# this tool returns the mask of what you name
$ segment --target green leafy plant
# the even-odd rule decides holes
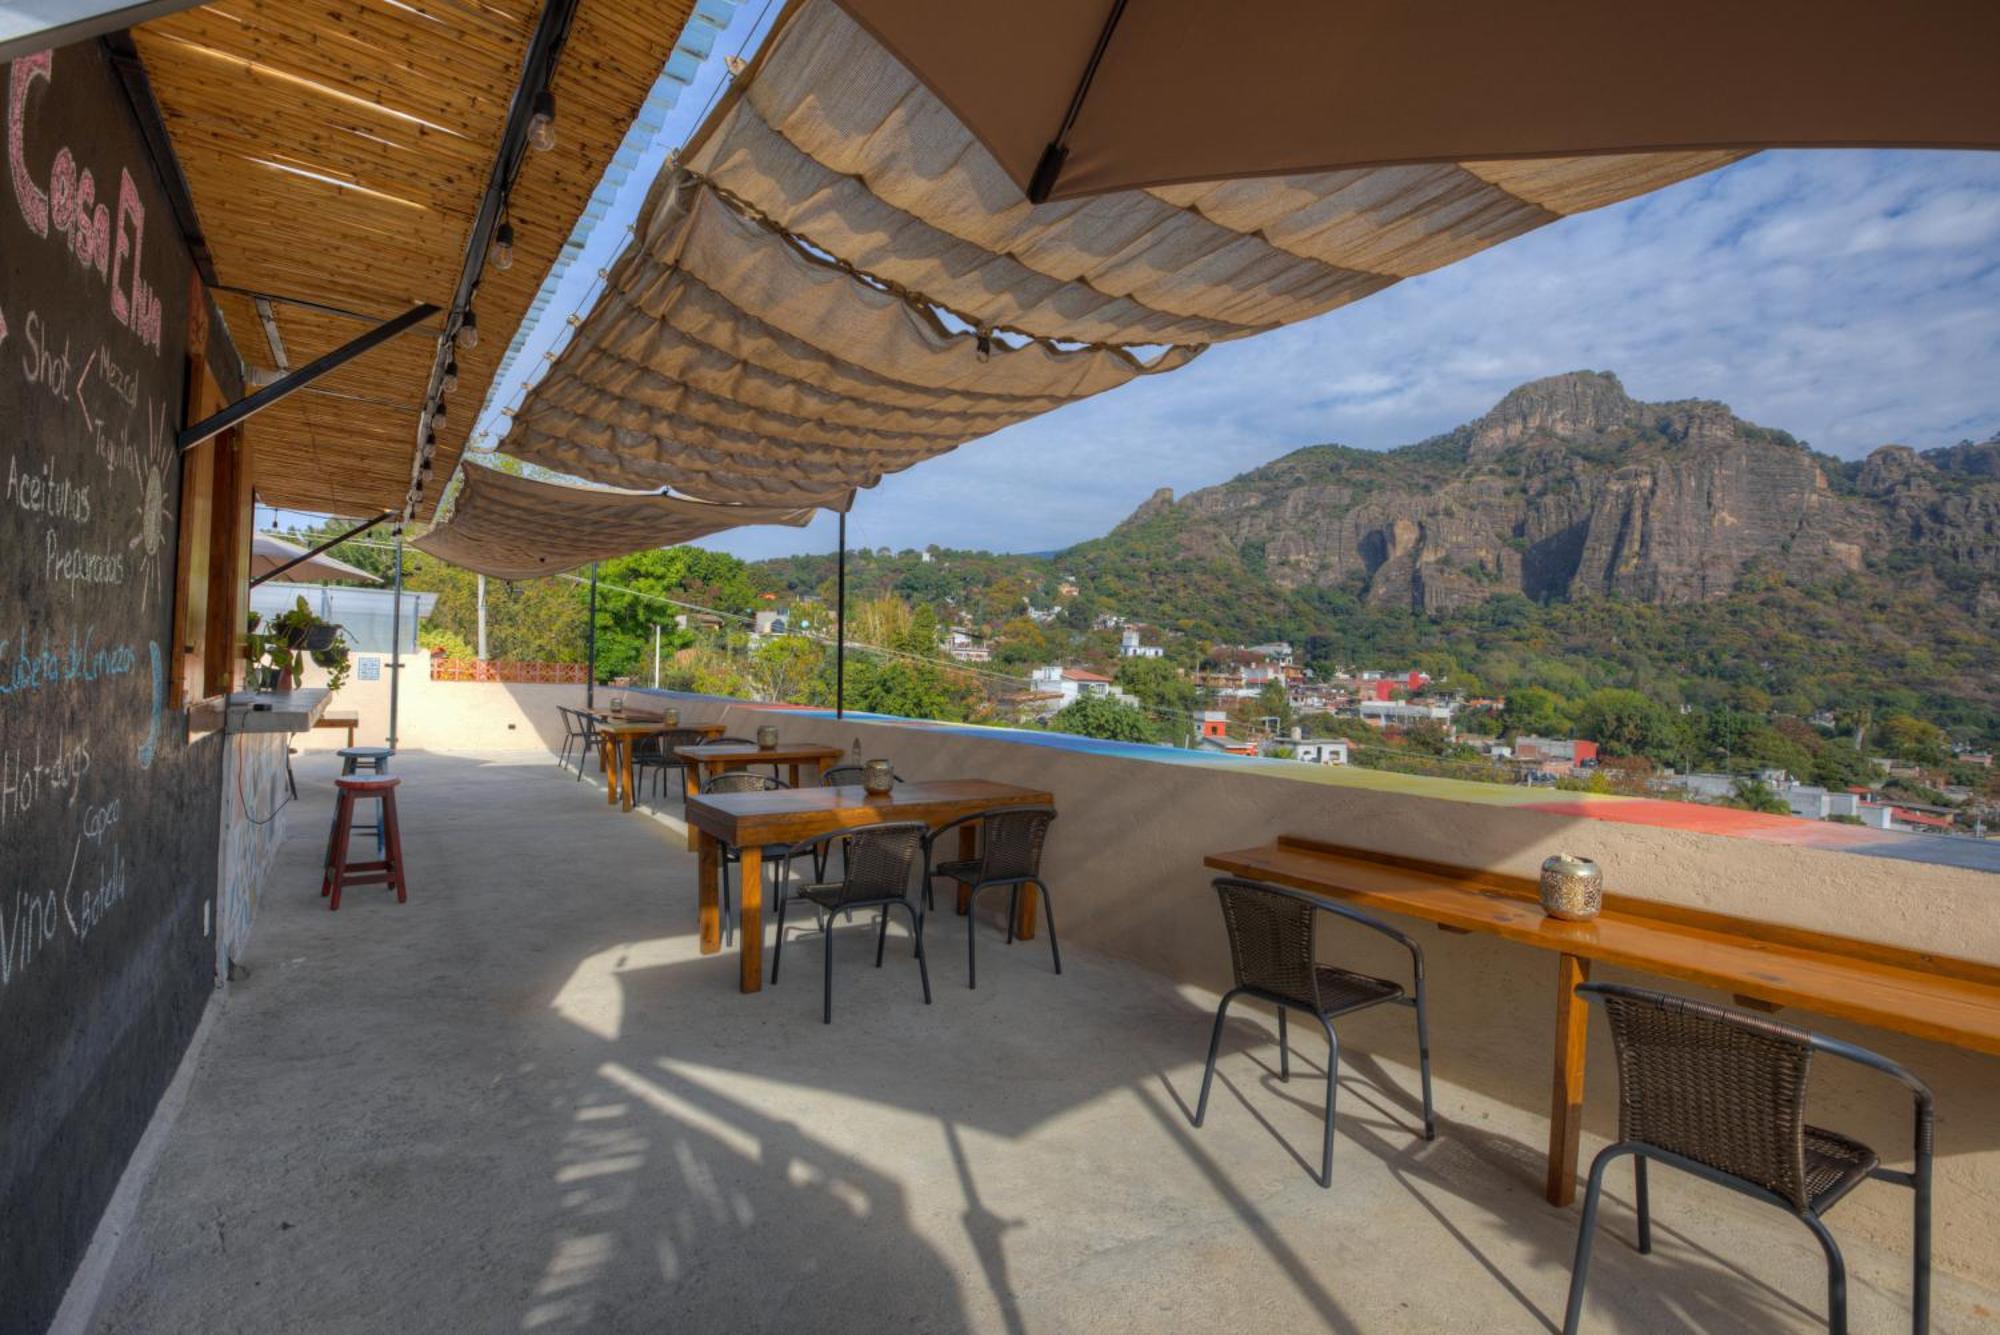
[[[351,667],[349,649],[340,626],[318,618],[302,595],[295,606],[271,618],[266,629],[259,630],[262,620],[257,612],[250,613],[245,654],[267,688],[273,675],[281,681],[288,677],[295,684],[302,678],[306,656],[329,673],[328,689],[337,691],[345,683]]]

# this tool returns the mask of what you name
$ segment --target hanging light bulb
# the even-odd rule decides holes
[[[448,404],[444,399],[440,398],[433,407],[431,418],[433,428],[444,424],[448,418]]]
[[[435,450],[437,443],[437,438],[434,430],[427,434],[423,447],[424,453],[427,458]]]
[[[498,271],[510,270],[514,262],[514,232],[510,221],[502,221],[498,226],[491,245],[489,258],[494,268]]]
[[[554,96],[551,90],[545,88],[536,94],[528,127],[528,140],[537,150],[545,152],[552,150],[556,145],[555,119],[556,107]]]
[[[457,338],[458,342],[468,348],[475,348],[478,343],[478,326],[476,312],[468,307],[461,318]]]
[[[447,361],[441,384],[442,391],[448,394],[457,391],[459,380],[459,368],[454,356]]]

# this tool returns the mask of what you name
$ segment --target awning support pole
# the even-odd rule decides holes
[[[836,609],[836,719],[844,719],[845,590],[846,578],[846,513],[843,509],[838,516],[838,541]]]
[[[597,592],[599,567],[594,560],[591,565],[588,604],[586,703],[586,708],[594,708],[594,692],[596,669],[596,642],[597,638],[596,617]]]
[[[389,519],[392,512],[385,511],[355,528],[337,536],[327,539],[316,546],[265,574],[254,577],[249,581],[249,587],[254,588],[313,558],[342,543],[357,537]]]
[[[281,401],[335,369],[438,313],[439,307],[425,302],[416,306],[230,405],[205,420],[183,430],[178,437],[179,450],[185,452]]]
[[[401,663],[400,623],[403,604],[403,535],[399,526],[395,536],[394,567],[394,606],[392,612],[392,648],[390,713],[387,743],[391,752],[396,751],[398,743],[398,715]]]

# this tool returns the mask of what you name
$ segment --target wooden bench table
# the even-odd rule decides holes
[[[352,710],[326,711],[312,726],[316,729],[344,729],[347,735],[345,744],[347,748],[353,748],[355,744],[355,733],[360,720],[358,711]]]
[[[685,797],[691,799],[699,795],[707,780],[730,770],[743,770],[755,765],[783,765],[788,768],[790,788],[801,788],[802,767],[810,765],[815,779],[842,756],[841,749],[826,744],[781,741],[776,747],[768,749],[744,742],[712,742],[676,748],[675,755],[686,763],[683,768]],[[691,823],[688,830],[688,848],[698,850],[699,834]]]
[[[701,953],[710,954],[720,951],[719,878],[723,846],[736,848],[740,860],[739,987],[745,993],[762,990],[763,848],[791,844],[856,827],[891,821],[922,821],[933,829],[993,807],[1022,804],[1054,805],[1051,793],[979,779],[897,784],[891,793],[875,795],[858,785],[695,796],[687,802],[688,824],[699,832],[699,909]],[[1035,926],[1034,895],[1022,895],[1016,923],[1016,936],[1032,938]],[[960,829],[960,855],[969,857],[975,829],[971,824]]]
[[[1447,930],[1484,933],[1556,953],[1555,1033],[1547,1198],[1564,1206],[1574,1199],[1584,1086],[1588,1006],[1573,993],[1597,961],[1729,993],[1739,1005],[1767,1012],[1787,1006],[2000,1056],[2000,967],[1744,918],[1606,893],[1600,916],[1581,923],[1549,918],[1540,909],[1538,883],[1531,878],[1375,853],[1286,835],[1270,845],[1207,856],[1206,865],[1223,873],[1316,893],[1364,907],[1430,921]]]

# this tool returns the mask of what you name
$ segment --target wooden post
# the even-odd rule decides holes
[[[706,765],[702,762],[690,762],[683,767],[684,799],[691,800],[699,795],[701,783],[706,777]],[[698,849],[701,837],[690,820],[687,827],[688,847],[692,850]]]
[[[698,888],[700,951],[704,954],[717,953],[721,947],[720,930],[718,873],[720,848],[716,840],[706,833],[697,832],[698,846]]]
[[[739,849],[739,879],[738,934],[740,959],[739,988],[744,994],[761,991],[763,865],[761,847],[750,845]],[[831,920],[825,945],[831,950]]]
[[[1589,960],[1563,952],[1558,959],[1558,989],[1546,1195],[1551,1204],[1566,1207],[1574,1202],[1583,1108],[1589,1005],[1575,994],[1575,987],[1589,980]]]

